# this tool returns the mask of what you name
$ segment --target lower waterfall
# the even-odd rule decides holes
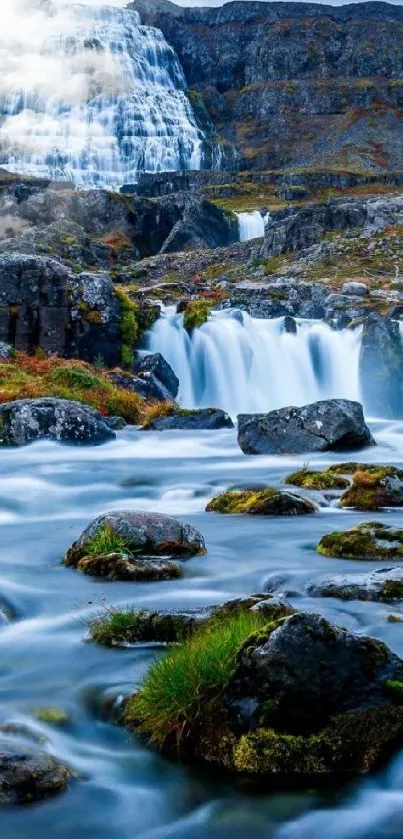
[[[137,181],[140,173],[201,168],[203,137],[186,94],[186,81],[177,56],[159,29],[141,25],[138,13],[92,0],[90,5],[54,0],[36,3],[25,0],[2,0],[5,4],[5,24],[0,31],[0,166],[14,172],[60,180],[69,180],[79,187],[99,186],[113,188]]]
[[[156,323],[148,337],[148,351],[161,353],[172,366],[180,381],[179,402],[186,408],[221,407],[233,416],[243,412],[263,412],[291,405],[303,405],[320,399],[341,398],[360,400],[359,375],[359,353],[362,328],[336,331],[321,321],[296,320],[297,334],[287,333],[283,319],[257,319],[237,310],[212,313],[207,323],[189,335],[183,327],[183,316],[168,308]]]
[[[253,212],[249,212],[237,213],[239,235],[239,239],[241,242],[264,237],[265,233],[265,225],[267,222],[268,214],[264,217],[258,210]]]

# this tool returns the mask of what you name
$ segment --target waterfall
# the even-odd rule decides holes
[[[17,7],[8,13],[15,14],[11,44],[4,33],[0,34],[0,166],[13,172],[72,181],[79,186],[99,186],[116,188],[125,183],[138,181],[139,173],[200,168],[203,139],[185,91],[185,78],[177,57],[160,30],[140,25],[139,13],[115,7],[71,4],[54,0],[49,3],[24,7],[32,25],[26,28],[22,14],[20,26],[16,13],[23,0],[11,0]]]
[[[265,234],[265,228],[269,215],[263,216],[258,210],[253,212],[249,212],[237,213],[239,234],[239,240],[242,242],[258,238],[263,238]]]
[[[221,407],[233,416],[242,413],[264,412],[290,405],[303,405],[320,399],[337,398],[360,399],[358,370],[360,342],[362,329],[336,331],[321,321],[297,320],[297,333],[292,335],[285,330],[284,319],[257,319],[239,311],[213,312],[207,323],[189,335],[183,327],[183,316],[168,308],[149,333],[148,351],[162,353],[175,371],[180,381],[179,401],[185,407]]]

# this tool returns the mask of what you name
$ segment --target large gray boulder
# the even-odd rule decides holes
[[[63,443],[90,444],[100,444],[115,438],[114,433],[103,416],[96,410],[77,402],[48,397],[48,398],[18,400],[0,405],[0,445],[22,446],[40,440],[52,440]]]
[[[238,442],[244,454],[273,454],[315,452],[321,451],[357,449],[376,444],[364,419],[362,406],[357,402],[340,399],[320,401],[300,408],[290,407],[274,411],[267,414],[238,415]]]

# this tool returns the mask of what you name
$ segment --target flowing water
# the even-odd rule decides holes
[[[177,57],[160,30],[140,25],[139,13],[108,6],[71,4],[54,0],[37,8],[22,9],[18,21],[18,9],[25,0],[11,0],[16,6],[9,30],[0,35],[0,166],[14,172],[72,181],[77,185],[115,187],[138,180],[139,173],[201,168],[202,137],[185,91],[185,78]]]
[[[237,214],[238,221],[239,237],[241,242],[264,237],[265,233],[265,226],[270,215],[263,216],[260,211],[255,211],[253,212],[245,212]]]
[[[321,399],[341,397],[360,400],[359,375],[359,353],[362,329],[334,330],[322,321],[297,321],[297,334],[286,332],[284,319],[257,319],[239,311],[225,311],[212,313],[207,323],[189,335],[183,327],[183,316],[168,308],[156,323],[149,337],[148,347],[151,352],[161,352],[175,370],[180,382],[179,400],[186,407],[221,407],[233,416],[243,412],[267,411],[290,405],[302,405]]]
[[[129,427],[107,446],[78,448],[45,443],[2,452],[0,467],[0,598],[13,617],[0,631],[0,720],[27,725],[45,739],[43,747],[69,763],[78,775],[67,793],[32,807],[1,810],[2,835],[8,839],[170,839],[385,839],[401,839],[403,820],[403,755],[398,754],[389,766],[375,776],[329,794],[309,789],[285,794],[218,777],[210,770],[185,768],[159,757],[110,721],[111,700],[133,691],[161,649],[149,644],[121,650],[107,650],[86,642],[86,624],[106,605],[133,605],[137,608],[179,608],[216,603],[264,589],[275,581],[296,606],[323,613],[336,623],[381,639],[403,656],[402,624],[386,622],[390,612],[403,614],[403,606],[307,598],[306,584],[319,576],[347,570],[343,560],[321,558],[314,550],[319,537],[338,526],[348,527],[365,519],[364,515],[335,508],[319,493],[320,512],[310,517],[273,518],[223,517],[203,512],[210,497],[229,486],[256,483],[282,483],[286,474],[305,463],[308,457],[247,457],[238,448],[235,431],[145,433]],[[323,325],[301,323],[296,337],[285,334],[279,323],[242,322],[221,316],[199,330],[204,348],[200,357],[219,356],[218,331],[224,329],[223,345],[229,345],[233,393],[230,407],[249,407],[243,387],[249,387],[254,408],[262,370],[250,375],[258,353],[280,373],[265,390],[263,399],[276,405],[294,392],[304,401],[334,388],[339,396],[351,396],[348,373],[355,370],[357,333],[328,333]],[[86,577],[59,564],[64,551],[93,516],[110,509],[136,509],[171,513],[196,526],[206,538],[208,554],[186,562],[184,579],[157,583],[108,583]],[[362,460],[403,465],[403,421],[370,423],[379,446],[357,454]],[[168,314],[150,338],[164,352],[180,329]],[[67,712],[68,722],[60,728],[36,721],[35,708],[52,706]],[[307,375],[308,361],[297,367],[310,335],[315,335],[312,367],[315,381]],[[310,467],[322,467],[341,458],[330,454],[311,456]],[[235,334],[249,361],[249,380],[235,350]],[[403,528],[403,512],[392,511],[378,517]],[[351,572],[373,568],[374,563],[348,562]],[[291,339],[296,342],[291,353],[299,375],[286,363]],[[198,402],[188,373],[188,398]],[[325,347],[325,362],[317,347]],[[333,384],[325,378],[334,370]],[[186,379],[185,363],[179,372]]]

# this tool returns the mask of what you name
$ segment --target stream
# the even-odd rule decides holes
[[[403,656],[402,623],[387,623],[387,615],[403,611],[403,606],[309,598],[303,594],[308,581],[328,573],[371,569],[378,564],[325,559],[314,552],[317,541],[327,531],[351,526],[369,517],[361,514],[339,510],[324,500],[318,515],[294,518],[224,517],[203,512],[207,501],[222,488],[250,483],[281,483],[285,475],[307,462],[307,457],[244,457],[237,445],[235,431],[146,433],[130,428],[118,433],[116,441],[100,447],[68,447],[46,442],[3,451],[0,466],[0,600],[15,617],[0,629],[0,722],[22,723],[45,739],[43,747],[69,763],[77,776],[67,793],[31,807],[3,809],[1,815],[2,836],[6,839],[132,839],[320,839],[377,839],[403,836],[403,753],[378,774],[337,791],[320,793],[312,789],[289,793],[272,792],[242,781],[218,778],[211,769],[191,769],[168,762],[111,722],[109,711],[114,697],[133,692],[160,648],[150,645],[111,651],[86,642],[86,625],[107,606],[132,604],[137,608],[179,608],[216,603],[264,589],[275,577],[297,607],[320,612],[338,624],[380,638]],[[170,513],[194,524],[206,538],[208,554],[186,562],[183,580],[141,584],[98,581],[61,566],[64,551],[94,516],[110,509],[136,509]],[[378,421],[370,423],[379,447],[356,454],[362,461],[403,464],[403,422]],[[55,707],[67,713],[67,723],[59,728],[36,720],[37,707]],[[340,461],[340,454],[312,455],[310,468]],[[403,527],[403,510],[377,515],[377,519]]]

